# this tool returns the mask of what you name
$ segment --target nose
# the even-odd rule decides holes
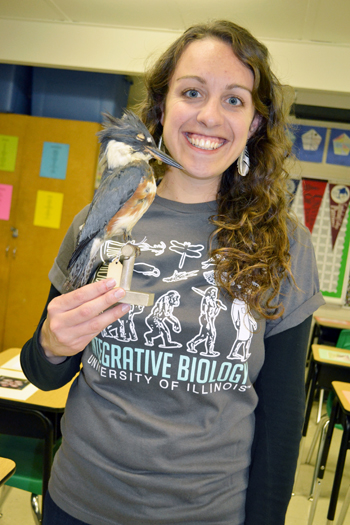
[[[197,121],[202,124],[206,127],[210,128],[218,126],[223,123],[223,116],[222,107],[220,101],[213,97],[210,97],[202,104],[197,115]]]

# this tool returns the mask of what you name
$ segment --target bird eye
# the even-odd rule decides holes
[[[149,137],[148,136],[147,141],[148,143],[152,143],[152,139]]]
[[[140,141],[146,140],[145,139],[145,138],[144,134],[140,133],[135,137]]]

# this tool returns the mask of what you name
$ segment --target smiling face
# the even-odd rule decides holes
[[[184,167],[183,172],[171,167],[166,173],[163,187],[167,185],[166,180],[175,177],[183,180],[185,177],[198,187],[211,187],[211,197],[215,198],[222,173],[235,161],[243,150],[249,137],[253,134],[259,123],[259,116],[255,114],[252,96],[254,77],[252,71],[237,58],[229,44],[215,38],[205,38],[188,45],[178,62],[169,84],[169,88],[161,121],[163,125],[163,139],[172,157]]]

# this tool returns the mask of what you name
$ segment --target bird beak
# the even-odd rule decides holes
[[[184,168],[168,155],[158,149],[151,146],[148,146],[144,149],[151,155],[156,159],[161,161],[169,165],[182,170]]]

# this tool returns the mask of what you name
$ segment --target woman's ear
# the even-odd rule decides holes
[[[248,136],[248,138],[251,138],[254,134],[260,125],[262,120],[262,116],[258,113],[256,112],[249,129]]]
[[[164,125],[164,104],[162,103],[159,108],[161,112],[160,122],[163,127]]]

